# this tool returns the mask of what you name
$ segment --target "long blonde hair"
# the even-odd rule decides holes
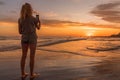
[[[27,18],[27,17],[31,17],[33,13],[33,10],[30,4],[28,3],[24,3],[26,4],[22,5],[20,16],[21,19],[23,20]]]

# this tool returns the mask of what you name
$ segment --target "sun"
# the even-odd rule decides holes
[[[88,36],[89,37],[94,35],[93,32],[89,32],[85,34],[87,35],[85,36]]]

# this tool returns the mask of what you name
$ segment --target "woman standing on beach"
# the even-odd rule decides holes
[[[21,72],[22,78],[26,78],[24,77],[28,76],[28,73],[25,72],[25,63],[27,55],[28,49],[29,47],[30,49],[30,77],[33,78],[39,75],[37,74],[35,74],[34,71],[34,61],[36,48],[37,40],[36,27],[39,31],[41,24],[40,25],[39,15],[36,15],[36,19],[34,16],[33,18],[33,10],[30,4],[28,3],[24,3],[26,4],[22,5],[20,16],[19,20],[18,21],[19,34],[20,34],[22,35],[21,40],[22,50],[21,65]]]

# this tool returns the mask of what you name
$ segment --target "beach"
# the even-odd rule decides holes
[[[0,80],[120,80],[120,0],[0,0],[0,58]],[[28,48],[27,59],[26,56],[26,52]],[[34,50],[35,51],[35,58],[34,55]],[[27,60],[25,64],[25,59]],[[25,66],[25,71],[24,69]]]
[[[38,40],[38,41],[36,53],[35,72],[40,74],[41,75],[33,80],[119,80],[120,78],[120,63],[120,57],[119,50],[120,52],[120,47],[119,42],[120,44],[119,38],[117,39],[111,38],[103,39],[99,38],[95,39],[77,38],[72,38],[68,39],[64,38],[46,38]],[[20,76],[20,61],[21,55],[20,40],[18,39],[1,39],[0,42],[1,43],[0,48],[0,76],[1,80],[21,80]],[[26,72],[29,72],[29,51],[28,54],[26,64]],[[28,77],[24,80],[29,80],[29,75]]]

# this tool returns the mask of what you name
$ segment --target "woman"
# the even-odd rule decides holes
[[[30,49],[30,77],[33,78],[31,77],[35,77],[39,74],[35,74],[34,71],[34,62],[36,47],[37,42],[36,27],[39,31],[40,27],[40,22],[39,17],[40,16],[36,15],[36,18],[31,15],[33,15],[33,11],[31,5],[29,3],[25,3],[22,7],[21,9],[21,13],[19,14],[21,14],[19,19],[18,22],[19,34],[20,34],[22,35],[21,40],[22,50],[21,65],[21,74],[23,79],[24,77],[28,76],[28,73],[25,72],[25,64],[27,53],[29,47]]]

